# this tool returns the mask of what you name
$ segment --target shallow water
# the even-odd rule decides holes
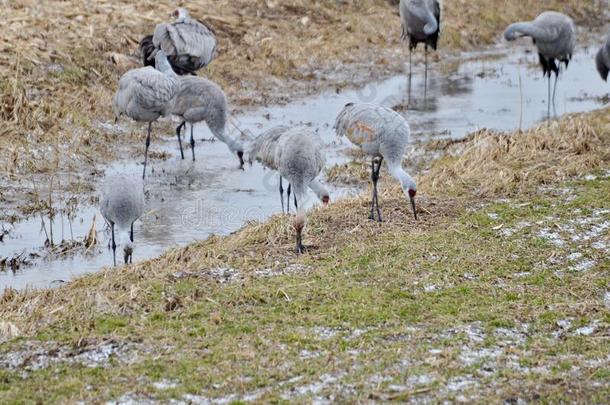
[[[196,163],[190,160],[190,150],[185,150],[186,161],[180,160],[177,143],[172,135],[164,144],[153,144],[151,151],[168,151],[171,156],[167,161],[153,160],[146,183],[147,197],[147,215],[135,225],[135,261],[158,256],[168,249],[216,234],[227,234],[236,230],[249,220],[263,220],[281,211],[276,173],[265,170],[257,164],[239,171],[237,160],[221,142],[200,142],[212,136],[204,124],[196,128]],[[470,60],[460,64],[447,63],[442,70],[434,69],[429,74],[427,92],[424,91],[423,73],[418,66],[412,82],[411,103],[403,112],[411,126],[414,140],[427,140],[437,138],[458,138],[483,127],[505,130],[530,127],[547,117],[547,86],[536,63],[537,54],[524,52],[523,48],[515,48],[503,54],[494,53],[467,55]],[[340,92],[328,92],[287,105],[259,109],[233,117],[243,131],[256,135],[270,126],[306,124],[317,131],[328,144],[327,156],[328,166],[350,160],[342,153],[349,145],[348,141],[336,139],[332,130],[335,117],[345,103],[354,101],[382,103],[391,107],[407,105],[407,76],[401,75],[359,89]],[[52,259],[33,259],[33,265],[16,271],[0,271],[0,289],[53,286],[82,274],[99,270],[112,264],[112,254],[107,248],[107,232],[99,232],[101,242],[91,252]],[[594,50],[583,50],[574,57],[569,69],[560,78],[557,92],[556,113],[583,112],[602,107],[600,99],[608,93],[609,87],[599,79],[593,63]],[[0,245],[0,257],[12,257],[21,253],[42,252],[45,238],[39,217],[12,226],[3,225],[11,231]],[[87,232],[97,211],[96,207],[86,207],[79,210],[71,229],[75,237],[82,238]],[[140,176],[141,168],[140,162],[123,161],[108,167],[105,173],[125,172]],[[355,190],[330,187],[332,198],[353,194]],[[61,218],[56,218],[54,224],[56,239],[61,236]],[[97,230],[104,230],[104,221],[97,214]],[[65,237],[70,235],[67,219],[63,219]],[[317,204],[315,197],[311,194],[306,206]],[[519,75],[522,83],[520,94]]]

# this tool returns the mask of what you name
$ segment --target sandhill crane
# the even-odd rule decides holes
[[[249,161],[256,160],[266,167],[272,170],[278,170],[278,165],[276,161],[276,154],[280,139],[291,129],[286,126],[275,126],[264,132],[250,142],[248,153]],[[330,195],[326,187],[316,179],[312,179],[308,186],[325,205],[330,202]],[[282,212],[285,212],[284,200],[283,196],[284,192],[282,181],[282,177],[280,174],[279,186],[282,208]],[[290,195],[291,185],[289,185],[287,198],[288,206],[288,212],[290,209]],[[295,206],[298,206],[295,195]]]
[[[575,26],[573,20],[569,17],[561,13],[553,11],[547,11],[542,13],[530,22],[519,22],[509,25],[505,31],[504,36],[507,41],[513,41],[518,38],[527,36],[531,37],[538,50],[540,64],[543,71],[543,76],[548,76],[548,115],[550,118],[551,90],[551,74],[555,73],[556,76],[552,98],[553,105],[555,105],[555,96],[558,77],[561,65],[563,62],[567,68],[572,57],[576,43]]]
[[[142,216],[144,208],[144,204],[143,183],[125,175],[115,175],[107,179],[102,186],[102,191],[100,201],[100,210],[102,215],[109,224],[111,228],[111,245],[113,252],[114,265],[116,265],[116,250],[117,244],[122,249],[125,263],[131,263],[134,246],[134,235],[133,226],[134,222]],[[115,237],[115,227],[116,229],[116,240]]]
[[[606,39],[605,43],[602,47],[598,52],[596,56],[596,63],[597,69],[599,73],[603,80],[607,81],[610,70],[610,34]]]
[[[168,59],[175,72],[180,75],[191,74],[211,63],[216,54],[217,42],[213,30],[202,22],[191,18],[188,11],[183,8],[178,8],[171,15],[177,20],[171,23],[158,24],[153,35],[146,36],[140,41],[139,48],[145,65],[150,65],[156,50],[161,49],[168,55]]]
[[[412,68],[412,52],[420,42],[425,44],[425,84],[427,87],[428,58],[427,60],[428,47],[432,47],[436,51],[440,30],[441,7],[438,0],[401,0],[399,6],[402,30],[401,39],[405,40],[409,39],[409,97],[410,95]]]
[[[195,158],[193,128],[194,123],[205,121],[215,137],[226,144],[232,153],[236,154],[242,167],[244,163],[243,158],[244,147],[239,138],[234,138],[226,133],[227,111],[227,102],[225,94],[218,85],[207,79],[195,76],[184,76],[180,78],[181,87],[172,104],[172,114],[182,117],[183,121],[176,129],[182,159],[184,159],[180,132],[182,127],[186,128],[186,122],[191,125],[190,140],[193,162]]]
[[[148,66],[129,71],[122,76],[119,82],[119,86],[113,101],[113,109],[116,122],[123,113],[138,122],[148,122],[148,129],[145,147],[145,156],[143,172],[143,178],[145,178],[152,123],[160,117],[168,115],[171,111],[173,100],[180,90],[180,82],[177,76],[173,71],[163,51],[159,51],[155,57],[157,69]]]
[[[371,208],[369,219],[374,220],[376,210],[379,223],[382,220],[378,202],[377,184],[381,167],[382,161],[386,160],[390,174],[400,182],[403,191],[410,200],[415,219],[417,219],[415,200],[417,189],[415,180],[402,168],[401,162],[410,137],[410,127],[404,118],[393,110],[379,105],[366,103],[348,103],[338,116],[334,127],[338,136],[345,136],[362,150],[367,155],[372,157],[372,174],[373,188]]]
[[[305,225],[305,214],[304,201],[306,190],[323,169],[325,164],[324,144],[318,135],[303,127],[295,127],[287,131],[279,138],[274,158],[279,174],[288,180],[293,190],[298,205],[295,220],[293,225],[296,232],[296,250],[298,254],[303,253],[304,249],[302,242],[302,231]]]

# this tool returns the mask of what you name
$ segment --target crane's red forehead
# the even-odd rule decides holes
[[[416,196],[416,190],[410,189],[408,191],[410,197],[413,198]]]

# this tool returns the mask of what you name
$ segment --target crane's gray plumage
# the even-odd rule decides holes
[[[561,63],[567,68],[574,52],[576,41],[575,26],[573,20],[569,17],[561,13],[553,11],[547,11],[542,13],[532,21],[528,22],[519,22],[509,25],[505,31],[504,36],[507,41],[512,41],[521,37],[531,37],[538,50],[540,63],[545,77],[548,76],[549,96],[549,117],[550,115],[550,105],[551,101],[550,92],[551,73],[555,73],[555,85],[552,98],[554,104],[558,74],[559,75]]]
[[[297,204],[297,212],[294,224],[296,232],[296,243],[297,253],[301,253],[305,250],[302,241],[302,231],[305,225],[305,215],[304,202],[306,190],[314,179],[320,174],[325,165],[324,144],[318,135],[303,127],[297,127],[288,130],[279,137],[275,151],[274,161],[281,176],[288,180],[293,190]]]
[[[248,150],[248,158],[251,163],[254,159],[264,166],[272,170],[278,170],[278,165],[276,158],[277,149],[281,138],[291,129],[286,126],[275,126],[264,132],[250,142]],[[328,204],[330,200],[330,193],[322,183],[315,178],[309,183],[309,187],[324,204]],[[280,175],[280,192],[282,204],[282,210],[284,210],[282,179]],[[288,208],[290,204],[290,187],[289,185],[288,198]]]
[[[610,70],[610,34],[606,39],[605,44],[601,47],[596,56],[596,63],[597,69],[599,73],[603,80],[607,81]]]
[[[390,174],[399,181],[404,192],[411,202],[415,218],[417,218],[414,200],[417,188],[414,179],[403,169],[401,164],[404,153],[409,141],[410,133],[409,125],[401,115],[390,109],[379,105],[366,103],[350,103],[345,106],[338,116],[334,127],[338,136],[345,136],[354,144],[360,147],[365,154],[372,157],[372,168],[373,194],[370,219],[374,219],[374,212],[375,208],[380,222],[381,218],[377,194],[377,183],[381,166],[381,161],[375,166],[376,159],[386,160]]]
[[[409,39],[409,91],[411,82],[412,68],[412,52],[420,42],[425,44],[425,82],[427,86],[427,71],[428,69],[427,56],[429,46],[436,50],[440,33],[441,11],[441,7],[438,0],[400,0],[399,9],[402,30],[401,39],[405,40]]]
[[[226,131],[228,109],[226,96],[223,90],[215,83],[207,79],[195,76],[182,76],[180,80],[180,89],[172,104],[172,113],[182,118],[183,122],[176,128],[181,154],[184,160],[180,134],[180,130],[188,122],[191,126],[190,140],[193,160],[195,160],[193,129],[193,124],[200,122],[206,122],[214,136],[227,145],[231,152],[237,155],[242,166],[244,148],[240,139],[229,135]]]
[[[144,38],[140,46],[146,60],[150,58],[155,49],[161,49],[167,54],[172,65],[181,73],[192,73],[208,65],[213,59],[216,53],[217,43],[215,35],[211,28],[201,22],[191,18],[187,10],[179,7],[172,15],[177,18],[174,22],[159,24],[155,29],[152,39],[153,50],[151,54],[150,43]]]
[[[116,266],[116,256],[115,227],[117,232],[118,246],[120,246],[124,255],[125,263],[131,261],[134,246],[133,227],[134,222],[142,216],[144,209],[144,203],[143,184],[135,179],[124,175],[117,175],[108,178],[104,183],[101,190],[100,203],[100,210],[102,215],[111,226],[113,257]]]
[[[149,123],[146,142],[143,178],[145,177],[148,149],[150,144],[151,128],[152,122],[163,116],[168,115],[172,109],[172,103],[180,88],[180,83],[177,76],[172,70],[163,51],[159,51],[156,56],[157,69],[150,67],[146,67],[130,70],[120,78],[118,89],[113,100],[113,110],[117,120],[123,114],[139,122],[145,122]]]

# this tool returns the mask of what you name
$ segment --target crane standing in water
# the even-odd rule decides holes
[[[504,36],[507,41],[513,41],[521,37],[531,37],[538,50],[540,64],[542,68],[544,77],[548,77],[548,116],[550,119],[551,111],[551,101],[555,106],[555,99],[558,77],[562,62],[567,70],[567,68],[574,52],[576,43],[575,26],[573,20],[569,17],[561,13],[553,11],[546,11],[537,16],[533,21],[525,22],[519,22],[509,25],[505,31]],[[556,75],[553,92],[551,99],[551,76],[553,72]]]
[[[440,4],[438,0],[401,0],[399,6],[402,30],[401,39],[405,40],[409,39],[409,100],[410,102],[412,70],[412,53],[419,43],[424,43],[425,47],[425,91],[427,91],[428,57],[428,47],[432,47],[436,51],[440,32],[441,10]]]
[[[163,50],[157,52],[155,57],[156,69],[149,66],[130,70],[121,77],[118,88],[113,101],[113,109],[116,122],[123,113],[136,121],[149,123],[145,147],[145,156],[143,172],[143,178],[145,178],[151,134],[152,122],[156,121],[159,117],[168,115],[171,111],[173,100],[180,90],[180,81],[170,65]]]
[[[117,175],[109,178],[103,183],[100,201],[100,210],[102,215],[109,224],[111,228],[111,247],[113,251],[113,257],[114,265],[116,265],[116,247],[119,246],[123,252],[125,264],[132,262],[134,246],[134,233],[133,226],[134,222],[142,216],[144,209],[144,204],[143,183],[124,175]]]
[[[226,95],[218,85],[204,78],[195,76],[182,76],[180,80],[181,87],[172,104],[171,113],[180,117],[184,120],[176,129],[182,160],[184,156],[181,139],[181,128],[186,128],[186,123],[190,123],[190,142],[193,162],[195,158],[193,128],[194,123],[205,121],[215,137],[227,145],[231,152],[236,154],[243,169],[243,160],[244,146],[240,140],[226,133],[226,129],[228,109]]]

